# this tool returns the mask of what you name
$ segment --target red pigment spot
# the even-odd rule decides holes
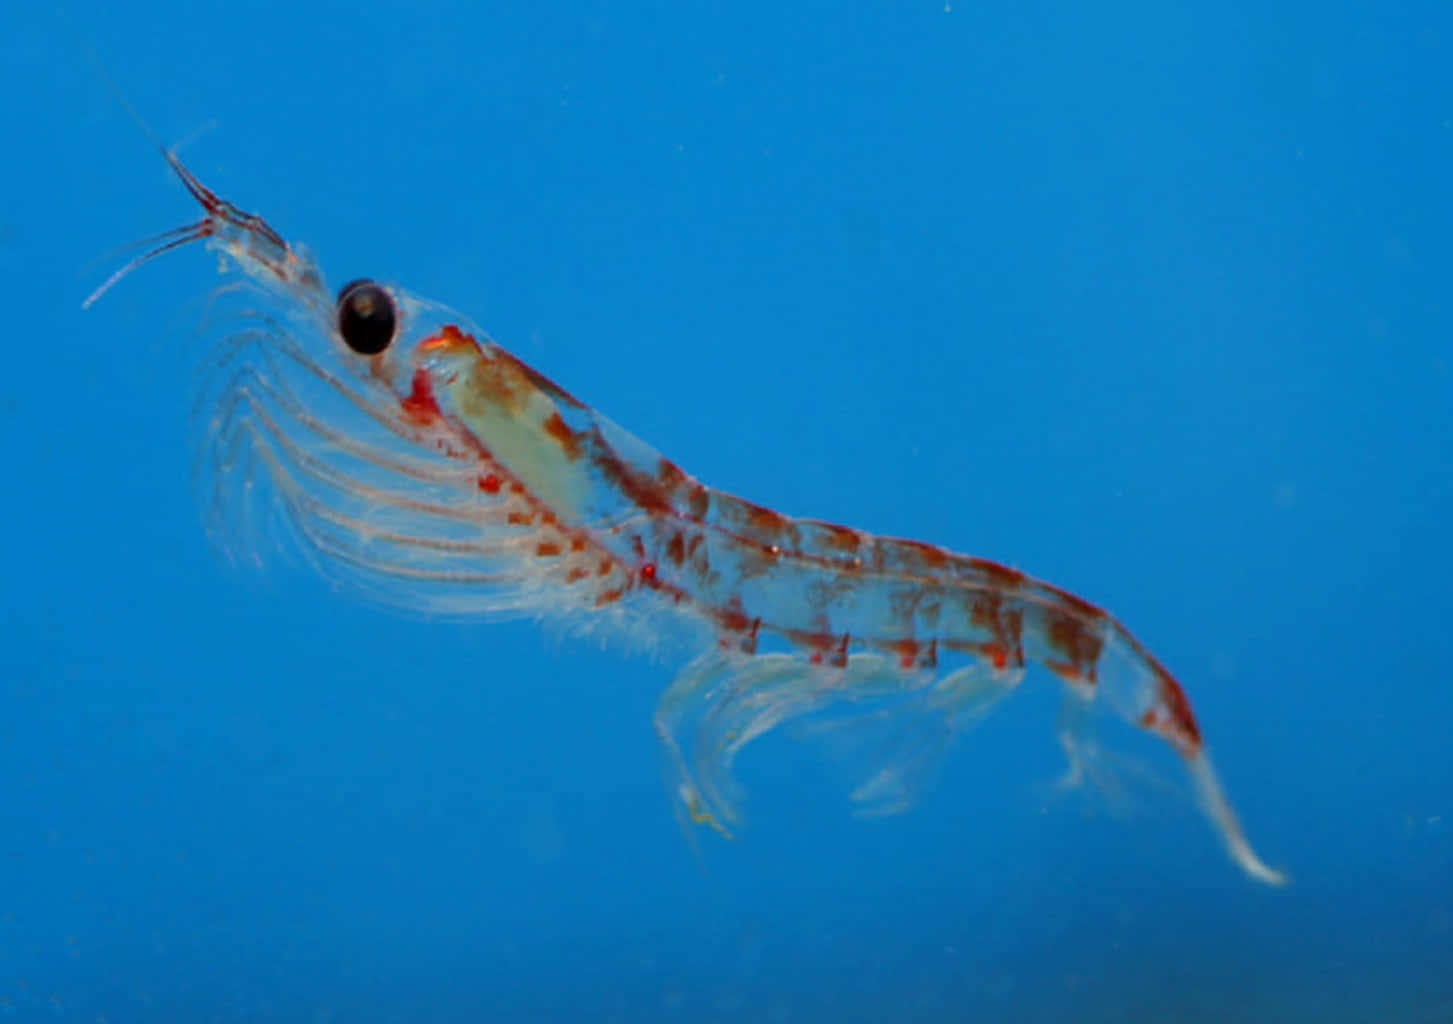
[[[623,595],[623,590],[619,588],[615,588],[603,592],[599,595],[595,603],[597,607],[601,607],[619,600]]]
[[[996,668],[1005,668],[1011,655],[1019,666],[1024,664],[1021,639],[1023,609],[1006,607],[1003,598],[998,594],[984,594],[974,600],[970,610],[970,618],[973,625],[992,632],[994,640],[981,646],[980,650],[994,661]]]
[[[681,532],[677,531],[672,536],[667,545],[666,552],[668,558],[679,567],[685,559],[685,544]]]
[[[600,562],[597,569],[597,574],[601,576],[607,575],[612,570],[612,562],[609,558],[603,558]]]
[[[655,582],[657,575],[656,567],[654,563],[645,563],[640,570],[640,577],[643,582],[649,584]]]
[[[547,433],[559,442],[566,455],[573,462],[580,457],[582,450],[581,435],[568,426],[558,412],[553,413],[545,421],[543,425]]]
[[[421,351],[444,349],[463,344],[474,344],[473,337],[463,333],[456,325],[450,324],[444,326],[439,333],[432,336],[421,342],[419,347]]]
[[[569,570],[566,577],[566,583],[572,583],[577,582],[585,578],[589,575],[588,571],[584,569],[577,567]]]
[[[483,492],[491,494],[498,494],[501,488],[501,480],[494,474],[489,474],[480,478],[478,482],[479,489]]]
[[[847,650],[850,638],[846,633],[837,637],[824,627],[817,630],[790,630],[786,632],[790,640],[797,645],[808,648],[814,652],[810,657],[814,664],[819,664],[826,660],[832,667],[844,667],[847,663]]]
[[[571,550],[575,552],[583,551],[586,547],[585,537],[577,536],[572,538],[571,543]]]
[[[552,542],[541,542],[537,544],[536,551],[537,556],[544,557],[554,557],[559,556],[562,552],[562,548],[558,543]]]
[[[413,378],[411,394],[400,401],[402,410],[408,418],[421,425],[428,424],[440,418],[441,414],[433,393],[432,383],[427,370],[419,367]]]
[[[849,552],[856,551],[861,543],[861,537],[858,532],[850,528],[834,524],[826,524],[825,529],[825,537],[828,544],[832,547],[842,551]]]
[[[899,657],[900,667],[907,669],[914,667],[918,655],[919,647],[918,643],[911,638],[905,638],[895,642],[893,646]]]
[[[512,525],[531,525],[534,521],[534,514],[513,511],[507,514],[507,522]]]

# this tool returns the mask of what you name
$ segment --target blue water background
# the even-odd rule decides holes
[[[0,567],[0,1019],[102,1021],[1453,1021],[1453,564],[1453,295],[1453,14],[1446,3],[931,3],[220,4],[8,7],[0,37],[0,262],[5,288]],[[337,594],[302,565],[235,571],[210,553],[191,489],[187,434],[197,301],[217,282],[215,261],[196,248],[144,268],[87,313],[79,301],[118,264],[112,246],[192,219],[197,212],[84,55],[89,43],[148,122],[217,190],[316,251],[331,281],[383,277],[465,311],[515,352],[709,482],[787,511],[929,540],[1018,565],[1110,606],[1181,675],[1253,841],[1295,884],[1273,891],[1242,878],[1189,803],[1157,798],[1124,821],[1083,800],[1053,798],[1055,683],[1043,675],[963,743],[914,813],[885,821],[855,821],[839,778],[807,748],[768,740],[743,756],[750,826],[736,843],[701,834],[699,863],[679,834],[662,791],[650,715],[673,667],[550,636],[529,624],[459,626],[402,618]]]

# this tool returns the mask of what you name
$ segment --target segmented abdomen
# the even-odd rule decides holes
[[[1160,733],[1187,754],[1199,748],[1199,731],[1178,683],[1116,620],[1088,601],[1004,565],[914,541],[879,537],[827,522],[794,519],[705,485],[505,351],[448,328],[423,346],[450,371],[436,390],[448,404],[443,408],[419,401],[459,445],[472,448],[481,464],[499,472],[533,520],[538,583],[566,584],[549,604],[585,610],[610,608],[628,595],[648,595],[707,624],[726,646],[748,653],[785,648],[829,668],[846,666],[855,651],[889,656],[903,673],[957,668],[970,661],[1003,671],[1020,671],[1030,660],[1044,665],[1087,696],[1103,691],[1120,715]]]

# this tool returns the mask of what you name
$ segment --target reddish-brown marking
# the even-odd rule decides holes
[[[601,607],[617,601],[623,596],[624,591],[620,588],[612,588],[612,589],[604,591],[596,598],[595,607]]]
[[[1172,733],[1187,755],[1194,754],[1202,745],[1202,736],[1188,698],[1178,681],[1160,666],[1156,665],[1160,700],[1165,706],[1171,721],[1164,724],[1163,730]]]
[[[1072,684],[1081,684],[1086,682],[1078,668],[1072,664],[1055,660],[1047,660],[1043,663],[1065,682]]]
[[[478,486],[481,491],[491,494],[498,494],[501,488],[501,482],[498,476],[492,473],[479,478]]]
[[[494,358],[509,365],[519,374],[523,376],[538,390],[577,409],[583,409],[587,407],[572,395],[549,378],[504,349],[495,349]]]
[[[682,565],[686,556],[686,546],[682,534],[679,530],[673,533],[666,547],[666,555],[672,562],[678,566]]]
[[[675,493],[685,484],[688,478],[684,472],[672,462],[665,458],[661,458],[658,465],[657,477],[661,487],[665,493],[674,497]]]
[[[559,443],[568,459],[575,461],[579,459],[582,453],[582,446],[581,435],[572,429],[563,419],[558,411],[551,414],[545,421],[543,425],[546,432]]]
[[[1024,584],[1028,578],[1024,573],[995,561],[970,556],[966,562],[972,571],[982,574],[990,585],[1009,591],[1016,589]]]
[[[824,628],[814,630],[786,629],[781,632],[794,645],[809,649],[813,652],[808,659],[814,664],[821,664],[825,662],[831,666],[841,668],[847,664],[850,635],[846,633],[836,637],[827,627],[824,619]]]
[[[983,593],[975,597],[970,608],[970,620],[972,625],[998,633],[999,627],[999,613],[1002,603],[1002,597],[996,593]]]
[[[589,572],[583,568],[575,567],[567,571],[566,580],[567,584],[577,582],[589,576]]]
[[[862,538],[858,531],[836,524],[824,524],[823,526],[826,543],[831,547],[846,552],[854,552],[861,546]]]
[[[995,592],[978,594],[970,607],[970,621],[974,626],[991,632],[994,638],[992,642],[981,645],[979,649],[994,662],[996,668],[1004,669],[1012,656],[1017,665],[1023,666],[1022,635],[1023,609],[1016,607],[1007,607],[1003,595]]]
[[[897,542],[905,549],[914,552],[926,568],[937,569],[943,567],[948,561],[948,553],[942,548],[923,542],[915,540],[901,540]]]
[[[672,508],[661,486],[652,478],[635,470],[618,457],[607,445],[601,443],[596,446],[594,462],[603,475],[641,509],[649,514],[658,515],[670,513]]]
[[[761,533],[770,535],[778,533],[785,529],[788,524],[788,520],[778,512],[766,507],[743,501],[742,505],[746,512],[746,521],[749,527]]]
[[[501,357],[502,350],[484,353],[470,362],[468,386],[459,392],[459,400],[469,413],[491,407],[507,410],[511,415],[518,415],[527,407],[532,388],[527,376],[519,368],[517,361]]]
[[[705,546],[705,538],[703,534],[697,534],[691,538],[687,545],[686,554],[694,570],[704,577],[710,569],[710,559],[708,550]]]
[[[512,511],[507,514],[507,522],[512,525],[529,525],[533,524],[535,517],[533,513],[516,511]]]
[[[642,582],[648,585],[655,583],[657,578],[656,564],[648,562],[641,567],[639,574]]]
[[[597,574],[601,576],[607,575],[613,569],[613,561],[609,558],[603,558],[600,562],[597,568]]]
[[[919,652],[919,644],[909,636],[896,641],[893,645],[894,650],[898,654],[900,667],[907,669],[915,666]]]
[[[1097,620],[1103,617],[1105,613],[1102,609],[1073,593],[1062,589],[1051,584],[1043,584],[1044,588],[1072,610],[1084,620]]]
[[[710,511],[710,494],[706,487],[698,483],[692,490],[688,500],[688,511],[690,516],[698,521],[704,520]]]
[[[586,541],[584,537],[577,535],[571,539],[570,547],[573,552],[579,552],[585,550],[586,546]]]
[[[432,382],[427,369],[420,366],[414,374],[411,394],[400,401],[402,411],[410,420],[421,425],[431,424],[442,416],[433,392]]]
[[[748,654],[756,654],[759,633],[762,621],[760,617],[753,619],[747,631],[741,637],[739,649]]]
[[[723,628],[731,633],[744,633],[748,628],[751,622],[746,613],[740,597],[733,597],[726,606],[717,611],[717,617]]]
[[[544,541],[537,544],[536,551],[537,556],[544,557],[554,557],[559,556],[562,552],[561,545],[555,542]]]
[[[1024,613],[1022,608],[1007,609],[1001,614],[1000,621],[1003,628],[1002,637],[1008,643],[1010,650],[1010,655],[1017,666],[1024,667],[1025,661],[1022,639]]]
[[[1095,683],[1095,664],[1103,646],[1103,638],[1093,631],[1077,616],[1054,610],[1046,610],[1046,638],[1050,646],[1065,656],[1065,662],[1048,662],[1050,667],[1067,679]]]

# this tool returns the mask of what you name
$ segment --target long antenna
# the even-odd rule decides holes
[[[201,240],[211,235],[216,227],[212,206],[198,194],[199,183],[181,164],[176,155],[177,149],[216,125],[215,120],[207,122],[176,146],[167,148],[132,104],[87,40],[81,38],[81,46],[100,79],[148,140],[160,153],[192,193],[208,210],[208,215],[200,220],[141,240],[124,248],[157,243],[155,247],[132,259],[112,274],[82,302],[82,310],[88,309],[116,284],[134,270],[158,256],[193,241]],[[207,191],[208,198],[216,199]]]

